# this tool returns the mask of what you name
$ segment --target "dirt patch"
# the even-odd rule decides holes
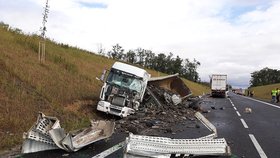
[[[3,156],[3,158],[7,157],[5,158],[17,157],[21,152],[21,145],[18,145],[8,150],[1,150],[0,153],[0,157],[2,158]]]
[[[85,100],[76,100],[71,103],[64,106],[64,110],[68,112],[72,112],[77,114],[81,114],[90,117],[91,119],[98,120],[102,119],[103,118],[97,115],[96,114],[96,108],[98,100],[87,99]]]

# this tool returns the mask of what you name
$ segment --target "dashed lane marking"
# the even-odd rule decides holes
[[[231,100],[230,98],[229,100],[233,107],[235,106]]]
[[[239,117],[241,117],[240,113],[237,111],[236,112]]]
[[[232,107],[235,108],[233,109],[237,111],[236,107]]]
[[[245,119],[240,118],[242,119],[240,119],[244,127],[244,128],[248,128],[248,126],[244,120]]]
[[[259,154],[261,158],[267,158],[267,157],[260,145],[257,141],[253,134],[249,134],[249,136],[253,143]]]

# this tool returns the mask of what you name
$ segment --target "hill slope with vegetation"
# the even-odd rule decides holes
[[[278,84],[273,84],[261,86],[253,87],[249,88],[250,91],[254,91],[254,97],[264,100],[269,101],[271,101],[271,91],[274,89],[279,88],[280,90],[280,83],[276,83]]]
[[[58,44],[48,40],[46,42],[46,60],[43,64],[38,61],[38,49],[39,37],[35,35],[23,35],[20,30],[14,29],[10,30],[6,25],[1,24],[0,29],[0,115],[0,149],[7,149],[22,143],[22,133],[28,130],[35,121],[39,111],[51,116],[55,116],[59,118],[63,127],[68,131],[84,127],[90,124],[90,119],[99,118],[96,112],[96,103],[98,100],[99,92],[102,84],[94,78],[101,76],[100,75],[105,67],[108,70],[115,61],[114,60],[63,44]],[[209,88],[184,79],[185,83],[188,85],[195,95],[199,95],[209,92]],[[148,69],[152,76],[156,76],[160,73]]]

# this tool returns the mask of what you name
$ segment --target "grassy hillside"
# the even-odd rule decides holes
[[[270,102],[271,98],[271,90],[274,89],[279,88],[280,90],[280,83],[276,84],[274,84],[262,86],[254,87],[250,88],[250,92],[251,91],[253,90],[254,92],[254,97],[266,100],[269,100]]]
[[[58,117],[61,121],[62,126],[67,130],[71,130],[87,126],[89,125],[89,119],[98,118],[95,111],[100,89],[102,84],[94,78],[100,76],[104,68],[109,69],[114,62],[113,60],[64,45],[59,45],[47,40],[46,47],[46,63],[40,64],[38,60],[38,44],[39,40],[37,36],[28,36],[16,33],[15,31],[7,31],[7,28],[0,26],[0,117],[0,149],[6,149],[22,143],[22,133],[28,130],[35,121],[39,111],[49,115]],[[210,90],[205,87],[189,81],[185,80],[185,82],[195,94],[193,95],[199,95]],[[149,70],[153,76],[157,76],[159,73]]]

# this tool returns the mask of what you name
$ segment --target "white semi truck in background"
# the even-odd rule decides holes
[[[211,95],[214,97],[227,97],[228,90],[227,85],[227,75],[223,74],[213,74],[210,81],[211,89]]]
[[[100,80],[104,81],[100,94],[100,100],[97,106],[97,110],[114,115],[122,117],[126,117],[131,114],[135,113],[143,99],[144,95],[147,85],[149,79],[150,79],[151,75],[145,70],[134,66],[119,62],[115,62],[112,67],[105,81],[106,70],[104,70]]]

